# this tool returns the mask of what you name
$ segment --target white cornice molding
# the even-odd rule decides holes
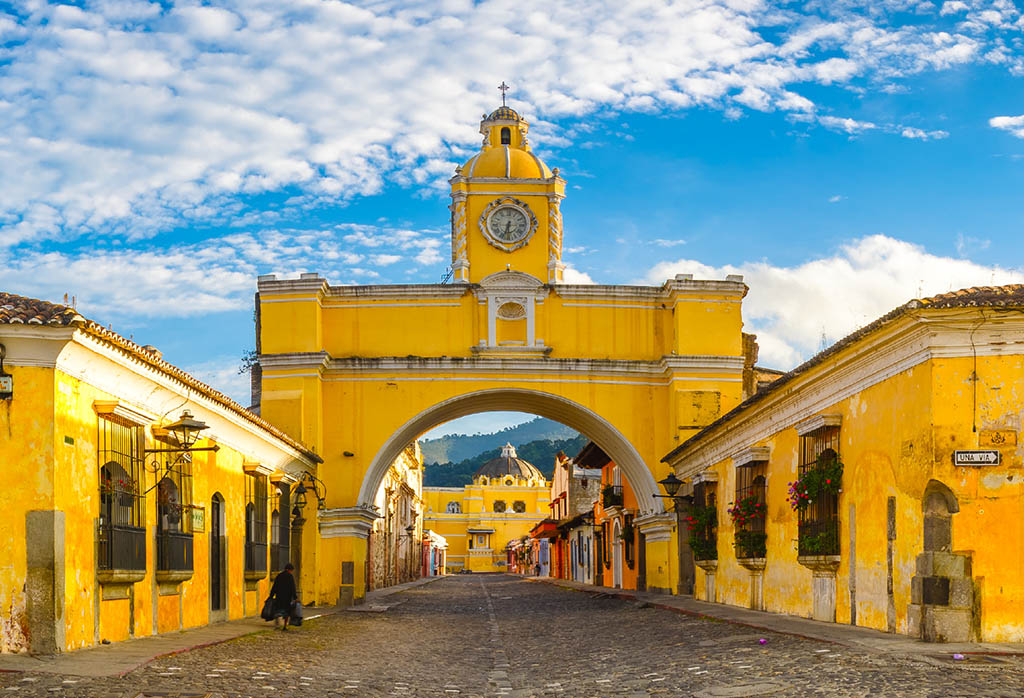
[[[692,477],[692,485],[696,485],[704,483],[718,483],[718,472],[714,470],[705,470],[698,473]]]
[[[316,352],[261,355],[260,361],[265,377],[270,378],[269,372],[302,370],[304,376],[311,373],[322,374],[325,380],[336,378],[339,373],[355,372],[364,377],[367,372],[382,372],[392,375],[491,373],[501,375],[533,373],[546,375],[565,374],[671,380],[681,374],[713,374],[706,381],[737,380],[743,369],[743,357],[732,356],[696,355],[665,356],[656,361],[554,358],[529,355],[543,353],[546,347],[503,346],[499,347],[473,347],[480,355],[462,358],[452,357],[427,357],[331,358],[324,352]],[[519,356],[500,356],[505,353]],[[715,375],[724,375],[730,378],[720,378]]]
[[[671,540],[672,533],[672,529],[675,523],[675,515],[668,513],[650,514],[636,518],[633,524],[644,534],[646,542],[661,542]]]
[[[251,475],[260,475],[270,478],[268,477],[275,473],[274,469],[264,464],[251,461],[244,461],[242,466],[244,473]]]
[[[734,466],[738,467],[746,465],[750,463],[763,462],[768,462],[770,455],[770,451],[768,447],[748,447],[736,453],[732,456],[732,461]]]
[[[747,287],[742,281],[701,280],[683,279],[678,278],[667,281],[661,286],[592,285],[556,284],[552,286],[558,295],[567,299],[586,299],[605,298],[621,300],[652,301],[666,302],[679,300],[678,295],[712,294],[738,301],[744,297]],[[713,302],[719,299],[692,298],[696,302]]]
[[[355,507],[334,508],[317,511],[319,532],[322,538],[354,537],[364,539],[368,537],[374,521],[381,516],[369,507]]]
[[[825,427],[840,426],[842,422],[842,415],[838,414],[819,414],[804,420],[793,426],[799,437],[807,436]]]
[[[679,478],[713,466],[751,443],[763,442],[775,434],[834,408],[837,404],[870,387],[934,358],[964,358],[1024,353],[1024,313],[988,316],[985,325],[976,327],[983,308],[957,308],[938,311],[916,311],[867,336],[818,366],[813,367],[780,388],[771,392],[748,410],[717,426],[713,432],[692,446],[684,446],[671,462]],[[973,329],[974,344],[969,340]]]
[[[144,414],[161,415],[171,410],[177,413],[186,408],[192,410],[196,418],[207,423],[218,437],[219,443],[251,459],[273,464],[276,468],[297,474],[315,467],[305,454],[205,394],[198,392],[171,375],[123,350],[89,333],[75,331],[70,342],[65,344],[55,364],[55,369],[116,398],[121,404],[128,405]]]
[[[99,415],[114,415],[131,423],[138,426],[147,426],[156,422],[158,417],[155,413],[115,399],[116,400],[94,400],[93,405],[94,411]]]
[[[14,324],[2,324],[0,328],[0,342],[4,343],[7,351],[4,365],[11,367],[54,368],[65,345],[72,340],[77,330],[73,327],[55,327]]]

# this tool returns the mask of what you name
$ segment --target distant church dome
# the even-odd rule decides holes
[[[500,479],[510,476],[524,480],[533,480],[537,479],[544,480],[544,475],[532,464],[517,457],[516,449],[508,442],[502,449],[501,456],[486,462],[474,473],[474,481],[483,476],[492,479]]]
[[[494,110],[486,119],[486,121],[503,120],[510,120],[519,121],[521,118],[519,114],[513,109],[507,106],[503,106]]]

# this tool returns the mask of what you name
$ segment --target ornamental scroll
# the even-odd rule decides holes
[[[452,258],[453,266],[458,267],[468,267],[467,241],[466,203],[464,199],[455,201],[452,205]]]
[[[553,269],[561,262],[562,244],[562,219],[559,208],[559,201],[552,198],[549,202],[548,220],[549,224],[549,268]]]

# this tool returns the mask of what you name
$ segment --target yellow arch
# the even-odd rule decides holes
[[[624,472],[637,497],[642,514],[656,514],[664,511],[661,499],[654,496],[657,492],[657,485],[649,469],[635,447],[609,422],[588,408],[564,397],[537,390],[517,388],[500,388],[476,391],[448,399],[422,411],[402,425],[380,448],[367,468],[358,499],[360,505],[370,506],[390,465],[410,442],[437,425],[471,414],[494,411],[520,411],[539,415],[562,423],[582,433],[601,447]]]

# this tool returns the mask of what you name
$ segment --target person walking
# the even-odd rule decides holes
[[[295,580],[293,574],[294,567],[291,563],[287,563],[282,571],[275,578],[270,592],[275,628],[280,627],[286,632],[294,603],[298,600]],[[279,622],[283,617],[283,627]]]

